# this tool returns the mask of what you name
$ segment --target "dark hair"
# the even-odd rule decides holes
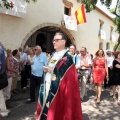
[[[74,44],[70,44],[69,47],[74,46],[75,50],[76,49],[76,45]]]
[[[63,37],[61,38],[67,41],[67,38],[65,34],[61,32],[57,32],[57,33],[54,34],[57,35],[61,35]]]
[[[87,52],[87,48],[85,47],[80,48],[83,49],[81,48],[85,49],[86,53]]]
[[[12,55],[15,56],[18,52],[18,50],[16,48],[14,51],[13,49]]]
[[[97,56],[98,56],[98,52],[101,50],[102,50],[103,54],[102,56],[104,57],[105,55],[103,49],[100,49],[94,54]]]
[[[90,55],[93,60],[93,54],[90,54]]]
[[[117,58],[118,58],[118,54],[120,54],[120,51],[116,51],[115,53],[114,51],[114,57]]]

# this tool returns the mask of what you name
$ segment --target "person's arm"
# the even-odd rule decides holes
[[[88,63],[88,64],[81,65],[81,67],[84,67],[89,69],[92,65],[91,57],[89,55],[87,59]]]
[[[109,76],[108,71],[107,60],[105,58],[105,63],[106,75],[107,79]]]
[[[114,58],[111,58],[110,61],[110,69],[112,69],[113,68],[113,64]]]
[[[76,57],[76,62],[75,66],[76,64],[76,69],[79,69],[80,67],[80,56],[78,54]]]
[[[120,65],[118,64],[115,65],[116,68],[120,68]]]
[[[95,59],[93,59],[92,70],[91,74],[92,72],[92,75],[94,70],[95,64]]]
[[[48,59],[46,55],[44,57],[44,65],[47,66],[48,64]]]

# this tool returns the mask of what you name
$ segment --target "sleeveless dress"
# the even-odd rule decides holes
[[[101,84],[103,84],[106,73],[105,65],[106,59],[104,58],[100,58],[96,57],[94,60],[94,64],[93,62],[94,66],[93,71],[93,77],[94,83]]]
[[[111,85],[120,85],[120,68],[117,68],[115,67],[117,63],[118,64],[120,65],[120,62],[119,62],[116,60],[114,60],[113,63],[113,67],[110,78],[109,83]]]

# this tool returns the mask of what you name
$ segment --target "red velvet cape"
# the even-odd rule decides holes
[[[54,81],[51,81],[54,83],[51,83],[51,92],[48,93],[51,94],[52,90],[53,90],[52,96],[50,95],[48,95],[48,101],[45,101],[44,105],[42,107],[40,102],[38,99],[37,111],[36,120],[83,120],[81,107],[80,94],[79,88],[78,77],[77,75],[75,66],[72,61],[72,57],[71,59],[70,56],[67,55],[65,56],[63,58],[62,57],[63,61],[62,60],[57,64],[56,69],[56,74],[55,72],[56,76],[58,72],[58,75],[64,75],[61,77],[57,77],[59,80],[60,78],[59,83],[58,85],[57,83],[59,82]],[[53,95],[55,89],[53,88],[57,85],[57,90],[55,93],[55,95]],[[63,67],[64,69],[67,65],[67,69],[66,69],[62,71]],[[60,64],[63,62],[64,60],[64,64]],[[67,56],[67,59],[65,57]],[[60,69],[61,67],[62,69]],[[48,102],[49,101],[51,102]]]

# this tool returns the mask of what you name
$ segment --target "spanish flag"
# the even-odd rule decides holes
[[[77,21],[77,24],[79,24],[87,22],[86,19],[86,15],[84,5],[83,3],[77,10],[75,13]]]

